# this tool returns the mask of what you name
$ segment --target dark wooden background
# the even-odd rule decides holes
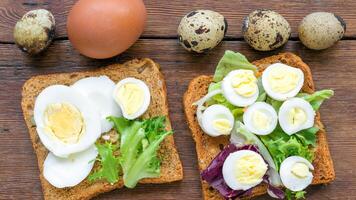
[[[308,190],[308,199],[356,199],[356,130],[356,1],[285,1],[211,0],[177,0],[173,1],[161,0],[146,0],[148,15],[148,22],[144,33],[139,41],[126,52],[114,58],[105,60],[96,60],[85,58],[73,49],[66,36],[65,24],[68,12],[74,2],[70,0],[53,1],[47,0],[0,0],[0,199],[43,199],[42,194],[37,163],[23,119],[20,105],[22,84],[33,75],[61,72],[70,72],[91,69],[114,63],[120,63],[136,57],[149,57],[160,63],[167,82],[171,120],[175,131],[175,139],[184,167],[184,180],[176,183],[159,185],[147,185],[139,186],[133,190],[122,189],[98,196],[97,199],[202,199],[194,144],[185,121],[182,105],[182,96],[192,78],[201,74],[212,74],[217,62],[225,50],[230,49],[245,54],[251,61],[281,52],[290,51],[300,56],[311,67],[317,88],[331,88],[335,90],[335,97],[325,103],[321,108],[322,119],[327,128],[329,144],[335,167],[337,178],[331,185],[313,187]],[[193,9],[211,9],[221,12],[229,21],[229,30],[226,38],[219,47],[204,55],[191,55],[177,44],[176,31],[181,16]],[[292,26],[293,34],[287,45],[275,51],[262,53],[252,50],[242,39],[240,30],[242,18],[253,10],[260,8],[271,8],[282,14]],[[57,36],[54,42],[42,56],[30,57],[20,51],[13,42],[12,33],[14,24],[26,11],[37,8],[47,8],[54,14],[56,19]],[[306,49],[298,40],[296,30],[299,21],[307,14],[316,11],[331,11],[343,17],[347,24],[346,37],[335,46],[323,51],[314,51]]]

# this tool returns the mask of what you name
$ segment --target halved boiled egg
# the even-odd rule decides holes
[[[71,87],[77,90],[84,95],[87,99],[98,111],[100,113],[101,131],[103,133],[110,131],[113,127],[113,123],[109,122],[106,118],[109,116],[121,117],[121,111],[120,109],[112,97],[113,92],[115,87],[115,83],[111,79],[106,76],[100,76],[98,77],[90,77],[81,79],[74,83]]]
[[[202,128],[205,133],[209,135],[214,137],[222,135],[229,135],[230,133],[233,128],[234,122],[234,118],[230,110],[224,106],[219,104],[216,104],[209,106],[203,113],[201,117],[200,122]]]
[[[40,139],[44,146],[55,155],[59,157],[66,157],[71,154],[83,151],[93,144],[101,134],[100,116],[96,109],[87,101],[86,97],[79,93],[74,89],[64,85],[53,85],[44,89],[37,97],[34,108],[34,118],[36,125],[36,129]]]
[[[126,78],[122,80],[117,83],[113,93],[113,97],[114,99],[120,107],[122,111],[124,117],[131,120],[136,118],[140,116],[145,113],[149,106],[150,102],[150,91],[147,85],[142,81],[138,79],[129,77],[131,78]]]
[[[304,74],[301,69],[292,67],[281,63],[276,63],[271,65],[265,69],[262,75],[262,84],[267,94],[272,98],[276,100],[283,101],[289,98],[296,96],[302,88],[304,81]]]
[[[311,184],[313,177],[311,170],[315,170],[313,166],[309,161],[302,157],[298,156],[292,156],[287,158],[281,163],[280,170],[280,175],[283,185],[287,188],[293,191],[299,191],[304,190],[307,186]]]
[[[273,107],[270,105],[264,102],[257,102],[246,108],[248,109],[244,112],[243,119],[243,121],[246,126],[248,130],[255,134],[260,135],[266,135],[271,133],[275,128],[277,124],[277,114]]]
[[[232,71],[223,79],[221,89],[222,87],[222,92],[225,98],[232,104],[239,107],[244,107],[253,104],[257,100],[259,93],[257,82],[257,79],[254,74],[253,70],[245,70],[241,69]]]
[[[307,129],[312,127],[314,124],[315,112],[309,102],[301,98],[292,98],[290,99],[285,101],[280,108],[279,111],[278,115],[279,119],[279,123],[284,132],[285,132],[289,135],[291,135],[301,130]]]
[[[71,187],[76,185],[83,181],[87,177],[91,171],[93,167],[95,159],[98,154],[97,150],[95,146],[92,146],[87,149],[83,151],[78,153],[72,154],[67,158],[61,158],[56,156],[50,152],[47,156],[44,162],[43,169],[43,175],[46,180],[52,185],[58,188]]]
[[[253,151],[249,150],[241,150],[230,154],[226,159],[223,165],[222,174],[223,172],[223,177],[226,183],[231,189],[236,190],[247,190],[259,184],[263,181],[263,176],[266,174],[268,167],[261,155]]]

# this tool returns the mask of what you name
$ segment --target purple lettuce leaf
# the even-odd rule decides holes
[[[273,198],[279,199],[283,199],[285,198],[285,194],[283,190],[282,189],[271,184],[270,179],[269,181],[269,176],[266,174],[263,178],[263,182],[264,182],[268,185],[267,190],[268,195],[272,197]]]
[[[239,190],[234,190],[229,187],[224,180],[222,172],[222,169],[224,162],[231,152],[232,153],[233,153],[240,150],[251,150],[256,152],[259,153],[258,149],[256,146],[252,145],[246,145],[239,147],[233,144],[229,144],[216,156],[210,164],[201,174],[202,179],[208,182],[211,187],[215,189],[226,199],[233,199],[237,197],[239,197],[250,194],[252,190],[253,189],[245,190],[247,191]]]

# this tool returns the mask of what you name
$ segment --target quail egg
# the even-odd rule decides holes
[[[233,128],[234,122],[234,118],[230,110],[224,106],[219,104],[215,104],[210,106],[203,112],[200,122],[200,124],[204,132],[209,135],[213,137],[214,137],[222,135],[229,135]]]
[[[242,28],[242,32],[244,36],[245,41],[252,47],[257,50],[262,51],[269,51],[277,48],[281,46],[287,42],[289,37],[291,33],[291,29],[289,24],[285,18],[275,11],[262,9],[263,10],[256,10],[252,12],[246,17],[244,18]]]
[[[189,13],[183,17],[179,25],[178,30],[178,35],[180,44],[187,50],[198,53],[202,53],[207,51],[217,46],[221,42],[225,35],[227,30],[228,26],[227,22],[223,15],[217,12],[209,10],[196,10]]]
[[[233,70],[223,79],[221,89],[222,87],[222,92],[225,98],[232,104],[239,107],[244,107],[253,104],[257,100],[259,93],[257,82],[257,79],[254,74],[253,70],[247,70],[242,69],[238,70]]]
[[[307,47],[311,49],[318,50],[329,48],[342,38],[346,30],[346,24],[342,18],[332,13],[324,12],[315,12],[306,16],[301,22],[298,28],[299,37],[302,43]]]
[[[48,10],[42,9],[34,10],[28,12],[16,23],[13,34],[15,42],[20,49],[31,54],[37,54],[46,49],[51,42],[54,37],[55,33],[55,20],[53,15]]]
[[[113,97],[114,99],[121,109],[122,113],[125,118],[130,120],[135,119],[145,113],[149,106],[150,102],[151,94],[150,96],[150,91],[146,83],[141,80],[131,77],[122,80],[117,83],[113,92]]]
[[[244,113],[243,117],[243,121],[246,126],[248,130],[255,134],[260,135],[266,135],[270,133],[274,130],[277,125],[277,114],[273,107],[270,105],[264,102],[256,102],[247,108],[247,109]]]
[[[249,150],[240,150],[230,154],[226,159],[223,165],[222,171],[223,177],[226,183],[231,189],[236,190],[247,190],[259,184],[263,181],[263,176],[266,174],[268,167],[261,155],[253,151]]]
[[[274,63],[265,69],[262,75],[262,84],[267,94],[272,98],[276,100],[283,101],[298,94],[302,87],[304,82],[304,74],[301,69],[292,67],[281,63]]]
[[[304,190],[307,186],[311,184],[313,177],[311,170],[315,170],[313,166],[309,161],[302,157],[298,156],[292,156],[287,158],[281,163],[280,170],[280,175],[282,182],[284,186],[292,191],[299,191]]]
[[[301,130],[307,129],[312,127],[314,124],[315,112],[309,102],[301,98],[293,98],[286,100],[281,106],[278,115],[279,119],[279,123],[284,132],[288,134],[289,135],[291,135]]]

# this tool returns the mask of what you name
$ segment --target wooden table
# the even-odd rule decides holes
[[[186,89],[189,81],[194,77],[201,74],[212,74],[219,59],[227,49],[242,52],[250,61],[281,52],[290,51],[300,56],[312,69],[314,80],[318,89],[333,88],[337,95],[323,105],[321,111],[323,121],[327,127],[329,144],[336,171],[337,177],[333,184],[326,186],[317,186],[308,190],[308,199],[356,199],[356,177],[355,173],[356,153],[356,72],[356,1],[297,1],[291,2],[269,1],[229,0],[202,0],[198,1],[182,0],[171,1],[163,0],[146,0],[148,15],[148,22],[144,33],[139,41],[126,52],[111,59],[103,60],[95,60],[84,57],[74,50],[67,38],[65,29],[66,17],[74,1],[68,0],[55,1],[45,0],[0,0],[0,199],[42,199],[42,194],[37,163],[24,122],[20,106],[22,84],[33,75],[61,72],[70,72],[96,68],[113,63],[120,63],[136,57],[150,57],[160,64],[167,80],[170,113],[175,134],[175,139],[184,167],[184,181],[170,184],[138,186],[135,190],[123,189],[101,195],[96,199],[201,199],[201,191],[194,144],[185,121],[182,105],[182,96]],[[229,21],[229,29],[226,38],[219,47],[204,55],[194,55],[187,52],[177,44],[176,31],[180,17],[191,10],[199,8],[212,9],[222,13]],[[268,8],[276,10],[284,16],[292,26],[293,34],[287,45],[275,51],[262,53],[253,50],[243,41],[240,30],[242,18],[256,8]],[[45,8],[50,10],[56,18],[57,38],[42,56],[30,57],[20,51],[13,42],[12,31],[15,22],[27,11],[36,8]],[[332,48],[322,51],[307,50],[298,40],[296,30],[299,21],[307,14],[314,11],[330,11],[341,15],[347,23],[347,31],[344,39]]]

